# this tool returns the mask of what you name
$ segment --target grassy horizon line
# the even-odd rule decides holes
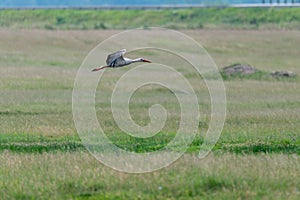
[[[37,29],[58,30],[89,30],[120,29],[145,28],[153,26],[158,26],[175,29],[228,29],[232,28],[237,29],[283,29],[300,30],[300,8],[194,8],[190,9],[180,9],[176,10],[172,9],[160,10],[73,10],[75,9],[66,10],[0,10],[0,28],[14,28],[18,29],[22,28],[29,29],[33,28]]]

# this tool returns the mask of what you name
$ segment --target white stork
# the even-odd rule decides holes
[[[151,63],[150,61],[142,58],[132,59],[126,58],[122,56],[126,53],[126,49],[125,49],[115,52],[108,55],[106,61],[106,65],[98,68],[93,69],[92,71],[98,71],[105,68],[111,68],[122,67],[128,65],[132,63],[139,62],[144,62]]]

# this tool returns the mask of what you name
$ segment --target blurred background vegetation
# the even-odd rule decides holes
[[[61,30],[78,29],[82,30],[89,29],[121,29],[144,28],[155,26],[176,29],[285,29],[300,30],[300,8],[295,7],[293,8],[228,8],[204,8],[182,9],[148,10],[58,10],[0,10],[0,27],[9,28],[31,28],[38,29]]]

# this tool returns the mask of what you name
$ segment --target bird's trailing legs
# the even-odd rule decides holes
[[[111,66],[101,66],[103,67],[96,68],[91,71],[95,72],[93,71],[98,71],[102,69],[110,67]]]

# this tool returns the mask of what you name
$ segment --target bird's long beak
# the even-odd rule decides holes
[[[151,61],[144,59],[143,58],[143,62],[151,63]]]

